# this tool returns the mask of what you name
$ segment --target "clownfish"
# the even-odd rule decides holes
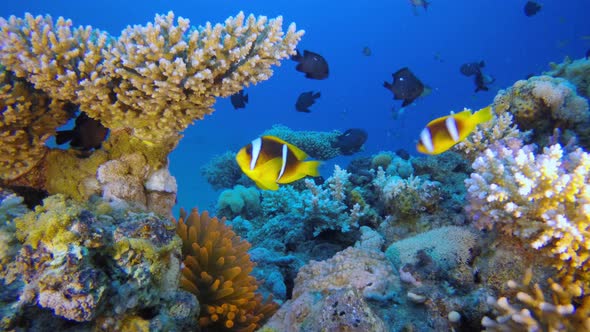
[[[236,155],[236,160],[242,171],[251,179],[255,182],[258,187],[264,190],[276,190],[279,188],[278,184],[285,184],[293,182],[307,176],[319,176],[319,161],[303,161],[309,157],[305,152],[291,144],[273,136],[263,136],[253,140],[252,142],[242,148]]]
[[[426,127],[422,131],[420,135],[420,139],[416,147],[419,152],[432,155],[441,153],[446,151],[456,144],[462,141],[473,132],[477,125],[488,121],[492,119],[492,112],[491,105],[474,113],[467,109],[459,113],[438,118],[428,123]]]

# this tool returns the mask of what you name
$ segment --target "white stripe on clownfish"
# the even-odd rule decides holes
[[[431,152],[434,150],[431,133],[430,134],[430,129],[427,127],[423,129],[420,135],[420,140],[424,146],[427,150],[427,151]]]
[[[283,144],[282,149],[282,163],[280,172],[276,180],[277,181],[281,178],[284,173],[286,166],[287,162],[288,150],[288,146],[285,144]]]
[[[453,116],[449,116],[445,121],[445,125],[447,130],[454,142],[458,142],[460,137],[458,131],[457,124]]]
[[[251,142],[252,146],[251,160],[250,163],[250,170],[254,170],[257,160],[259,157],[261,151],[262,145],[262,139],[260,138],[256,138]]]

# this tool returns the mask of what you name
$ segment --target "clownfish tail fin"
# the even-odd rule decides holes
[[[316,177],[320,175],[319,171],[319,167],[322,163],[319,161],[304,161],[306,162],[302,162],[299,166],[299,171],[304,174],[311,176]]]
[[[476,124],[479,124],[484,123],[491,120],[493,116],[492,107],[491,105],[490,105],[486,107],[482,109],[481,109],[473,114],[473,119]]]

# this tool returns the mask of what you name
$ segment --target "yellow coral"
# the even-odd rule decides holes
[[[141,152],[154,172],[166,164],[166,157],[176,146],[183,130],[194,121],[211,113],[216,97],[233,95],[245,86],[267,80],[272,73],[271,67],[295,52],[295,47],[303,33],[292,24],[283,32],[281,16],[271,19],[240,13],[221,24],[192,28],[187,19],[177,18],[171,12],[166,15],[156,15],[155,22],[144,26],[127,27],[118,40],[92,27],[72,28],[72,22],[59,17],[55,22],[50,16],[0,18],[0,61],[5,67],[0,68],[0,107],[3,117],[0,121],[0,180],[12,180],[18,177],[22,184],[35,188],[63,193],[82,199],[95,192],[105,189],[87,181],[99,166],[93,161],[71,166],[76,161],[68,158],[68,168],[62,172],[81,171],[79,175],[69,176],[64,180],[52,180],[51,175],[60,174],[56,158],[46,159],[45,140],[72,116],[72,110],[78,108],[111,130],[109,141],[104,146],[109,160],[117,159],[119,154]],[[134,183],[144,183],[146,178],[134,178]]]
[[[546,76],[534,76],[527,80],[518,80],[510,89],[500,91],[494,100],[494,108],[498,116],[508,111],[513,115],[514,121],[521,130],[533,129],[536,134],[551,134],[554,128],[572,128],[576,130],[587,121],[590,115],[587,101],[576,94],[575,87],[565,79]]]
[[[13,180],[26,173],[38,164],[47,152],[44,142],[51,136],[55,134],[55,128],[66,123],[72,113],[67,111],[72,109],[71,105],[51,98],[41,91],[34,89],[31,84],[21,79],[16,78],[14,74],[0,67],[0,180]]]
[[[285,34],[282,30],[282,17],[269,20],[265,17],[256,18],[252,15],[247,17],[242,13],[227,19],[224,24],[209,24],[192,30],[188,19],[176,19],[172,11],[166,15],[157,15],[153,25],[128,27],[124,30],[120,38],[104,53],[105,61],[91,78],[81,83],[84,87],[80,94],[82,107],[90,116],[98,119],[110,129],[132,128],[134,135],[150,142],[160,142],[179,137],[178,133],[183,130],[196,119],[201,119],[211,112],[216,97],[232,95],[242,89],[244,85],[255,84],[269,78],[272,72],[269,68],[280,60],[294,53],[294,47],[302,35],[302,31],[297,32],[293,23]]]
[[[0,62],[9,70],[15,73],[17,77],[25,79],[34,84],[36,88],[43,91],[53,98],[62,100],[77,104],[77,93],[80,89],[79,83],[83,80],[88,78],[102,60],[102,53],[110,41],[107,34],[88,26],[72,29],[72,22],[61,17],[54,23],[50,15],[35,17],[26,12],[24,19],[12,16],[8,19],[0,18]]]
[[[81,212],[81,207],[69,201],[62,195],[55,195],[45,199],[42,206],[37,206],[35,210],[15,219],[15,223],[17,231],[16,235],[19,241],[26,245],[30,245],[35,250],[41,242],[46,246],[58,251],[65,251],[68,245],[78,239],[78,236],[69,229],[72,222]]]
[[[495,320],[488,317],[482,318],[482,325],[491,331],[514,331],[519,330],[536,331],[590,331],[590,298],[587,287],[582,286],[582,282],[575,280],[571,277],[564,278],[559,283],[549,279],[549,288],[545,290],[536,283],[531,285],[532,271],[529,269],[523,278],[522,285],[512,280],[507,283],[509,288],[516,292],[516,300],[512,305],[505,296],[492,303],[500,315]]]
[[[201,306],[201,310],[199,322],[202,327],[210,330],[252,331],[261,326],[262,321],[274,313],[278,307],[271,299],[263,304],[261,294],[255,293],[258,287],[256,279],[250,273],[254,266],[247,251],[250,247],[249,243],[243,240],[224,224],[224,219],[210,218],[206,211],[200,215],[194,208],[189,216],[182,210],[177,226],[177,234],[183,239],[183,248],[184,264],[181,277],[181,287],[197,295]]]

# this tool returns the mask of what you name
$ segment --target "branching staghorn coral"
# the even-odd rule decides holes
[[[462,154],[472,162],[473,160],[491,144],[502,139],[515,138],[525,139],[530,133],[519,131],[517,125],[514,123],[512,114],[504,110],[499,114],[495,112],[495,107],[494,110],[494,115],[492,120],[478,125],[471,135],[470,135],[464,140],[455,145],[454,149]]]
[[[258,286],[256,279],[250,275],[254,266],[247,251],[250,247],[249,243],[235,234],[232,229],[224,224],[225,219],[210,218],[207,212],[200,214],[194,208],[189,216],[183,210],[177,224],[177,233],[183,241],[182,251],[184,259],[184,266],[181,273],[181,287],[197,295],[201,306],[200,323],[201,327],[215,331],[225,330],[238,331],[253,331],[258,328],[263,321],[274,313],[278,306],[270,299],[264,303],[261,295],[256,293]]]
[[[212,112],[215,98],[232,95],[247,86],[271,78],[271,65],[278,65],[280,60],[293,54],[296,45],[303,33],[291,24],[286,34],[282,30],[282,17],[270,20],[265,17],[256,18],[252,15],[247,17],[242,13],[227,19],[224,24],[207,24],[203,27],[191,28],[188,20],[180,17],[175,21],[174,13],[170,12],[166,15],[157,15],[152,25],[129,27],[123,31],[122,35],[105,53],[105,60],[90,79],[80,83],[84,88],[80,94],[82,106],[89,115],[100,120],[106,126],[112,129],[132,128],[135,135],[145,140],[158,142],[176,136],[196,119],[201,119]]]
[[[420,177],[411,175],[408,179],[403,179],[396,175],[389,175],[379,166],[376,176],[373,181],[373,185],[380,196],[385,206],[387,213],[404,216],[416,216],[425,211],[432,211],[436,209],[441,198],[440,182],[432,181]]]
[[[550,279],[546,295],[538,283],[531,284],[532,270],[529,269],[525,274],[521,284],[511,280],[506,284],[512,291],[516,292],[516,300],[511,303],[507,297],[502,297],[496,300],[489,299],[490,303],[500,315],[494,319],[487,317],[482,318],[482,324],[488,331],[513,331],[517,330],[538,331],[590,331],[590,297],[579,281],[575,281],[571,276],[566,278],[558,283]]]
[[[282,30],[282,17],[270,20],[263,16],[258,18],[240,13],[234,18],[230,17],[222,24],[212,25],[208,22],[204,27],[192,28],[188,19],[178,18],[175,23],[174,13],[157,15],[152,25],[128,27],[117,40],[91,27],[71,29],[71,21],[59,18],[55,24],[50,16],[37,17],[27,14],[24,19],[13,17],[0,20],[0,62],[19,77],[29,80],[38,88],[53,97],[77,104],[89,115],[113,130],[131,128],[137,137],[152,142],[160,142],[179,137],[179,133],[195,120],[211,113],[215,97],[232,95],[246,86],[268,79],[272,73],[270,67],[295,52],[295,47],[303,33],[292,24],[285,34]]]
[[[300,193],[300,199],[294,205],[300,217],[314,225],[313,231],[313,235],[317,236],[322,232],[326,230],[337,230],[343,232],[348,232],[353,228],[357,228],[359,218],[367,211],[357,203],[350,208],[346,204],[347,193],[350,191],[351,184],[349,180],[350,173],[335,165],[334,174],[322,185],[316,185],[311,179],[305,179],[305,184],[307,189]]]
[[[55,134],[55,129],[68,121],[72,114],[70,104],[51,98],[43,92],[34,88],[32,84],[22,79],[17,78],[14,73],[7,71],[0,64],[0,180],[13,180],[32,169],[41,160],[48,150],[44,143],[49,137]]]
[[[113,39],[106,33],[88,26],[84,27],[72,28],[72,21],[59,17],[55,23],[50,15],[36,17],[26,12],[24,19],[13,16],[7,19],[0,18],[0,63],[19,77],[31,82],[38,89],[43,91],[53,98],[79,104],[77,94],[81,89],[80,82],[89,78],[92,73],[103,60],[102,53]]]
[[[504,233],[516,236],[524,242],[554,258],[554,266],[563,273],[583,275],[587,282],[590,269],[590,154],[578,149],[566,155],[559,144],[545,148],[542,154],[535,154],[532,146],[522,146],[522,142],[515,139],[506,144],[495,143],[473,162],[474,173],[465,182],[468,189],[469,211],[479,228],[496,228]]]
[[[0,87],[0,110],[10,123],[2,123],[0,174],[2,180],[21,179],[19,184],[56,193],[67,193],[68,188],[84,188],[73,194],[83,199],[105,188],[86,186],[87,177],[70,176],[67,187],[58,185],[50,173],[65,151],[48,156],[45,140],[55,133],[55,129],[67,121],[78,108],[110,129],[110,136],[103,146],[106,154],[94,160],[90,169],[81,170],[81,165],[70,163],[61,170],[66,174],[94,174],[100,165],[124,154],[139,152],[143,154],[149,167],[144,174],[158,173],[167,163],[165,159],[181,137],[181,132],[194,121],[210,114],[216,97],[233,95],[244,87],[268,79],[272,73],[271,67],[295,52],[295,46],[303,34],[292,23],[286,32],[282,30],[282,17],[271,19],[240,13],[221,24],[191,27],[187,19],[177,18],[171,13],[156,16],[155,22],[144,26],[127,27],[118,39],[90,27],[72,28],[72,22],[61,18],[55,21],[49,16],[17,18],[0,19],[0,61],[2,65]],[[150,178],[140,177],[135,179],[135,183],[146,183]],[[49,120],[35,122],[42,116],[47,115]]]

